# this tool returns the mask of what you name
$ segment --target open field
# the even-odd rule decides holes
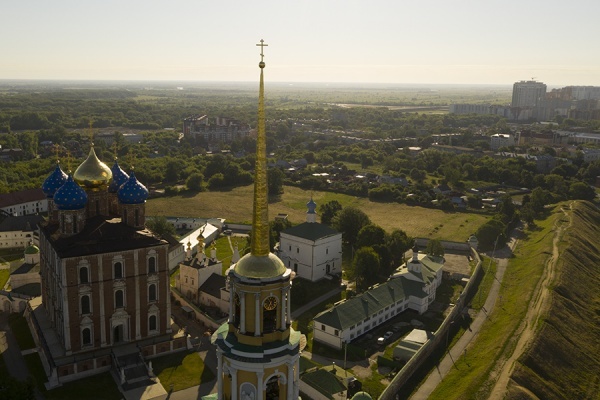
[[[383,203],[373,202],[366,198],[360,198],[342,194],[315,191],[311,192],[294,187],[285,186],[284,193],[279,201],[269,204],[269,210],[271,218],[279,213],[287,214],[290,221],[295,224],[304,222],[306,217],[306,205],[311,195],[318,205],[337,199],[344,207],[352,206],[357,207],[366,212],[373,222],[389,232],[395,229],[401,229],[411,236],[458,241],[464,241],[482,225],[489,217],[485,215],[463,212],[455,212],[447,213],[441,210],[418,207],[395,203]],[[253,186],[249,185],[228,191],[216,192],[203,192],[193,195],[186,194],[149,200],[147,204],[147,216],[185,216],[226,218],[228,222],[250,223],[252,211]]]

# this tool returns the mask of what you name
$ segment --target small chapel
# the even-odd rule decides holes
[[[270,400],[299,399],[299,363],[302,335],[292,328],[290,294],[294,273],[274,254],[270,252],[269,239],[266,142],[264,101],[264,72],[263,49],[266,44],[261,40],[260,78],[257,133],[257,148],[254,190],[254,209],[252,223],[251,252],[245,255],[229,268],[227,276],[231,298],[229,305],[229,319],[213,334],[211,341],[216,346],[218,369],[217,393],[204,398],[236,400]]]

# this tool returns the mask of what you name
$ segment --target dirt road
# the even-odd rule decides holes
[[[556,273],[556,264],[559,254],[559,244],[565,229],[571,226],[571,204],[567,210],[561,209],[565,217],[557,220],[554,227],[554,232],[552,256],[547,262],[542,276],[535,290],[530,307],[523,321],[519,327],[517,333],[518,338],[513,353],[507,358],[497,364],[495,369],[492,373],[491,379],[496,381],[489,398],[495,400],[504,398],[506,393],[515,364],[518,359],[528,347],[534,338],[537,322],[544,314],[549,306],[550,292],[549,288],[555,277]]]

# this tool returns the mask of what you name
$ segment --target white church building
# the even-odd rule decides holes
[[[312,199],[306,204],[308,208],[306,222],[287,229],[281,232],[278,252],[277,254],[287,267],[291,269],[300,277],[314,282],[332,275],[342,275],[342,234],[329,226],[316,222],[316,204]]]

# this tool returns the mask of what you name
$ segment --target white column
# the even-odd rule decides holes
[[[67,355],[71,355],[71,348],[70,325],[69,313],[68,294],[68,288],[66,278],[65,261],[61,259],[57,259],[58,266],[61,271],[61,281],[60,286],[61,290],[63,307],[62,308],[62,320],[64,332],[64,336],[65,348]],[[77,302],[81,302],[79,297],[77,294]]]
[[[98,255],[97,259],[98,267],[99,296],[100,310],[100,329],[101,347],[106,346],[106,328],[104,296],[104,290],[103,267],[103,263],[102,256]],[[90,268],[92,267],[90,264]]]
[[[166,278],[164,279],[165,283],[165,293],[164,295],[166,299],[167,313],[165,317],[166,329],[166,333],[172,333],[171,322],[171,309],[170,282],[169,267],[168,254],[168,250],[164,250],[164,258],[166,262],[165,269]],[[159,279],[158,287],[160,287],[160,281],[161,277],[160,273],[159,252],[157,252],[156,257],[156,269],[158,273]]]
[[[286,327],[286,308],[287,310],[286,301],[286,288],[282,286],[281,291],[280,312],[280,329],[285,331]]]
[[[229,311],[229,315],[228,322],[230,324],[234,322],[234,315],[233,317],[234,309],[234,300],[235,293],[233,280],[232,282],[231,280],[230,289]]]
[[[139,258],[138,257],[139,250],[135,250],[133,256],[134,269],[135,293],[135,323],[136,327],[135,338],[137,340],[141,339],[141,328],[140,305],[140,281],[138,263]],[[125,260],[123,260],[123,275],[125,278],[125,282],[127,282]],[[147,284],[147,274],[143,284]],[[157,320],[157,324],[159,323]],[[123,294],[126,295],[126,293]]]
[[[294,370],[294,383],[293,381],[294,389],[294,394],[292,398],[297,399],[299,396],[299,363],[297,358],[296,360],[293,364],[295,369]]]
[[[287,286],[286,289],[287,299],[286,303],[287,309],[287,313],[286,311],[288,323],[291,325],[292,321],[291,312],[291,303],[290,290],[290,286]]]
[[[245,292],[241,291],[239,292],[240,300],[240,306],[241,304],[240,311],[241,315],[240,316],[240,332],[243,334],[247,333],[246,332],[246,307],[245,296]]]
[[[263,383],[264,375],[264,371],[257,371],[257,396],[256,400],[264,400],[264,396],[265,392],[263,388],[264,386],[264,381]]]
[[[286,365],[288,369],[287,378],[287,386],[286,384],[287,392],[287,399],[293,399],[294,381],[293,377],[294,371],[294,363],[290,363]]]
[[[217,347],[217,352],[216,350],[218,363],[217,369],[218,381],[217,385],[218,395],[218,400],[222,400],[223,386],[223,358],[221,350]]]
[[[231,375],[232,378],[231,383],[231,400],[237,400],[238,396],[238,392],[237,373],[238,371],[230,366],[229,368]]]
[[[254,336],[260,336],[261,331],[260,328],[260,293],[255,293],[255,331]]]

